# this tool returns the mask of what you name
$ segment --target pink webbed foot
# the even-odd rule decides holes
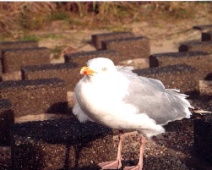
[[[138,164],[137,166],[128,166],[123,169],[125,170],[142,170],[142,166],[141,168]]]
[[[117,169],[121,168],[122,165],[120,161],[118,160],[114,161],[103,162],[98,164],[102,169]]]

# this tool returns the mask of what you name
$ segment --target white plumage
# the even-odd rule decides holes
[[[114,66],[113,62],[106,58],[96,58],[88,61],[87,66],[82,68],[80,73],[86,75],[77,83],[75,90],[75,104],[72,112],[77,116],[80,122],[84,122],[88,120],[97,122],[103,125],[116,129],[124,130],[125,129],[130,129],[137,130],[142,137],[141,142],[145,143],[145,138],[149,138],[153,136],[165,132],[163,125],[167,124],[168,122],[185,118],[189,118],[191,114],[189,110],[190,104],[185,98],[188,96],[179,93],[175,90],[169,89],[165,89],[164,85],[158,80],[138,76],[132,72],[132,68],[126,67]],[[104,163],[99,165],[104,169],[117,168],[121,166],[121,160],[120,153],[118,153],[117,160],[113,162]],[[140,154],[139,162],[136,167],[128,167],[124,169],[130,169],[141,170],[143,166],[143,156]],[[141,153],[145,147],[141,145]],[[121,137],[120,144],[121,146],[122,139],[122,135]]]

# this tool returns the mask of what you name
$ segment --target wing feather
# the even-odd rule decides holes
[[[183,118],[189,118],[191,114],[188,108],[192,108],[190,104],[186,99],[187,96],[183,94],[178,93],[179,91],[175,89],[166,89],[161,81],[154,79],[138,76],[129,69],[124,68],[126,69],[119,68],[119,72],[123,74],[127,77],[130,82],[128,89],[128,95],[125,96],[123,100],[127,103],[131,104],[139,108],[140,113],[145,113],[151,118],[155,120],[157,124],[162,124],[162,125],[166,124],[171,121],[178,120],[179,120]]]

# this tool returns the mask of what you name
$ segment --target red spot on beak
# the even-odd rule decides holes
[[[87,71],[83,71],[83,75],[87,75]]]
[[[96,72],[92,70],[88,67],[82,67],[80,71],[80,74],[87,75],[92,75]]]

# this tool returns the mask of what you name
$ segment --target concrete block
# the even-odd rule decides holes
[[[7,99],[0,99],[0,144],[5,144],[3,145],[8,144],[6,145],[10,144],[10,128],[14,122],[14,116],[11,102]]]
[[[132,37],[135,35],[131,32],[114,32],[110,33],[96,34],[92,35],[92,42],[96,48],[97,50],[101,50],[102,48],[102,41],[111,40],[115,39],[126,38]]]
[[[110,50],[103,50],[101,51],[97,51],[81,52],[72,54],[68,54],[64,55],[65,59],[66,64],[67,63],[69,62],[73,63],[77,63],[79,67],[85,66],[88,60],[91,59],[99,57],[103,57],[108,58],[113,60],[115,64],[119,63],[119,62],[124,60],[125,59],[124,57],[119,55],[117,52]]]
[[[193,29],[195,29],[199,30],[203,32],[208,31],[212,31],[212,24],[208,24],[210,25],[199,25],[193,26]]]
[[[150,67],[156,67],[180,64],[186,64],[191,66],[197,69],[197,75],[199,79],[204,79],[205,75],[211,72],[212,64],[212,55],[207,53],[208,52],[194,51],[188,52],[180,52],[162,53],[154,54],[150,56]]]
[[[47,48],[43,47],[41,48],[33,48],[15,49],[8,49],[2,50],[2,56],[3,72],[6,73],[10,73],[16,71],[20,71],[21,66],[33,65],[48,64],[50,63],[50,50]]]
[[[38,47],[38,42],[34,41],[18,41],[14,42],[0,42],[0,81],[1,79],[3,69],[2,64],[2,50],[16,48],[16,49],[19,48],[19,49],[22,48],[33,48]]]
[[[33,48],[38,47],[38,42],[34,41],[17,41],[13,42],[0,42],[0,57],[2,56],[1,51],[7,49],[13,49],[13,48],[17,49],[26,48]]]
[[[26,170],[32,170],[73,169],[94,169],[98,170],[99,168],[96,164],[103,161],[112,160],[115,158],[114,152],[111,152],[114,147],[113,145],[112,130],[108,128],[99,125],[93,122],[81,123],[76,120],[70,119],[61,119],[59,120],[54,120],[31,122],[20,124],[16,124],[12,129],[12,147],[11,145],[12,163],[13,169]]]
[[[192,51],[203,51],[205,52],[212,53],[212,41],[200,41],[202,42],[196,41],[191,41],[193,42],[183,43],[181,44],[179,48],[179,52]]]
[[[200,94],[203,95],[211,96],[212,99],[212,81],[203,80],[199,80],[199,86]]]
[[[199,155],[201,155],[204,159],[208,160],[212,165],[212,149],[211,145],[212,141],[212,115],[208,114],[210,115],[201,116],[203,117],[196,120],[195,119],[194,128],[194,147]]]
[[[66,99],[67,101],[67,94],[64,81],[63,81],[59,79],[40,79],[36,80],[14,81],[10,81],[0,82],[0,98],[5,98],[10,100],[13,107],[15,117],[19,117],[29,115],[34,115],[44,113],[62,113],[66,111],[67,104]]]
[[[80,67],[77,67],[77,65],[72,63],[64,63],[60,64],[47,64],[43,65],[27,66],[21,68],[22,74],[22,79],[25,80],[32,80],[48,78],[58,78],[62,79],[65,83],[65,84],[67,91],[73,90],[71,91],[73,91],[76,85],[76,84],[82,77],[80,74]]]
[[[184,93],[190,94],[197,93],[198,89],[199,91],[198,84],[198,80],[195,75],[196,75],[197,70],[194,68],[190,66],[183,64],[179,65],[171,65],[167,66],[150,68],[146,69],[138,69],[133,71],[140,76],[156,79],[160,80],[165,86],[168,89],[180,89],[181,92]]]
[[[150,53],[150,46],[148,38],[146,38],[141,36],[139,37],[133,37],[129,38],[119,39],[104,41],[102,42],[102,46],[103,50],[113,50],[117,51],[120,55],[121,56],[127,59],[144,58],[145,58],[149,57]]]
[[[207,74],[204,79],[207,80],[212,80],[212,72],[211,72]]]
[[[3,73],[2,76],[2,81],[13,81],[22,80],[21,73],[21,71],[13,71],[15,72],[7,73]]]
[[[212,31],[210,32],[203,32],[202,35],[202,41],[212,41]]]

